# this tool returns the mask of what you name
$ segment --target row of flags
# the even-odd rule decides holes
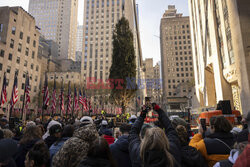
[[[69,80],[68,86],[67,103],[67,107],[65,111],[64,99],[64,95],[63,80],[61,83],[61,88],[59,97],[60,113],[73,114],[74,112],[78,112],[80,108],[79,106],[79,102],[82,106],[82,110],[88,111],[92,109],[91,106],[91,101],[86,98],[85,92],[83,89],[83,95],[80,88],[79,90],[79,93],[77,93],[77,89],[75,85],[74,84],[74,89],[73,106],[72,106],[71,87],[71,83]],[[47,76],[45,76],[45,81],[43,91],[44,89],[43,104],[43,108],[47,109],[47,108],[49,105],[49,98],[48,85]],[[51,109],[53,113],[56,111],[57,98],[56,93],[56,82],[54,78],[54,85],[52,97],[52,102]]]
[[[70,80],[68,84],[67,106],[66,111],[65,112],[64,102],[64,98],[63,81],[62,81],[60,94],[59,97],[60,102],[59,102],[61,114],[66,112],[70,114],[74,112],[78,112],[80,108],[78,103],[82,104],[82,110],[91,110],[91,101],[86,98],[85,92],[83,89],[83,95],[80,88],[78,93],[77,94],[77,89],[74,85],[73,109],[72,106],[72,102]],[[14,107],[14,106],[18,100],[18,84],[17,73],[15,73],[15,75],[13,87],[10,102],[9,100],[10,106],[10,111],[12,111]],[[25,86],[23,102],[25,109],[28,110],[28,106],[31,101],[30,96],[30,91],[29,76],[30,75],[26,74]],[[43,109],[47,109],[49,105],[50,97],[49,98],[48,79],[46,73],[45,75],[45,79],[44,86],[42,91],[43,95]],[[1,92],[0,101],[0,107],[2,107],[6,102],[7,104],[7,89],[6,91],[7,84],[6,73],[4,73],[3,83]],[[51,102],[52,102],[51,109],[53,113],[56,111],[57,98],[56,93],[56,82],[54,78],[54,85]]]

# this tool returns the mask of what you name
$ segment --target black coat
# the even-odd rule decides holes
[[[88,157],[82,161],[81,162],[78,166],[79,167],[111,167],[110,163],[107,159],[97,158]]]
[[[128,136],[124,135],[122,136],[120,136],[117,141],[113,144],[110,145],[110,149],[113,157],[116,162],[116,165],[119,167],[132,167],[131,161],[129,155],[129,151],[128,146],[129,148]]]
[[[179,162],[181,162],[181,154],[180,150],[181,148],[179,139],[177,134],[175,130],[172,126],[171,122],[167,116],[165,114],[163,110],[159,109],[158,112],[159,116],[159,120],[162,124],[164,126],[166,135],[169,141],[170,149],[170,153],[173,155],[174,159],[175,166],[179,166]],[[133,125],[129,135],[129,149],[130,157],[132,164],[133,167],[141,167],[142,165],[141,159],[140,156],[140,147],[141,141],[139,135],[141,128],[144,122],[144,118],[141,116],[139,117],[138,117],[134,125]]]
[[[48,147],[49,148],[59,139],[53,136],[48,136],[44,141]]]

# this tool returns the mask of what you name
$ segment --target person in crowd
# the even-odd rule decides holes
[[[48,147],[48,148],[52,147],[50,146],[59,139],[61,138],[61,134],[62,130],[61,126],[58,124],[54,124],[56,125],[51,126],[49,130],[49,134],[51,134],[44,140]]]
[[[9,126],[8,121],[6,117],[4,117],[0,119],[0,125],[1,129],[9,129]]]
[[[24,161],[25,161],[25,157],[27,153],[34,145],[37,141],[41,140],[42,136],[40,129],[36,126],[31,126],[27,128],[26,128],[24,132],[23,136],[20,141],[19,144],[18,150],[16,154],[14,156],[15,161],[18,167],[23,167],[25,166]]]
[[[95,139],[98,137],[98,134],[92,118],[87,116],[83,116],[85,117],[81,118],[79,127],[74,131],[73,137],[72,137],[66,141],[62,147],[54,156],[52,162],[52,166],[55,167],[76,167],[80,164],[81,160],[85,158],[86,157],[90,147]]]
[[[95,140],[92,144],[88,152],[87,157],[83,159],[78,167],[116,167],[114,160],[113,160],[111,152],[109,146],[107,142],[104,138],[100,137],[99,137],[95,139]]]
[[[221,116],[217,116],[210,126],[210,134],[204,138],[203,138],[202,134],[204,134],[204,132],[201,126],[200,126],[198,134],[194,135],[189,144],[191,146],[196,148],[205,158],[207,162],[209,167],[212,167],[216,162],[227,159],[234,144],[234,136],[230,131],[232,130],[232,126],[228,120],[225,117]]]
[[[180,140],[181,146],[181,166],[184,167],[206,167],[207,165],[206,161],[199,151],[195,148],[188,145],[190,140],[189,139],[189,135],[186,128],[182,125],[177,125],[176,130],[177,133]]]
[[[114,143],[115,140],[112,134],[112,132],[109,128],[108,130],[108,122],[106,120],[102,120],[101,125],[99,132],[99,135],[106,139],[109,144],[109,145]]]
[[[63,145],[65,141],[66,141],[71,137],[73,136],[74,130],[74,126],[72,125],[66,125],[63,130],[62,135],[62,137],[51,146],[49,150],[50,152],[50,157],[52,161],[54,155],[58,152]]]
[[[57,121],[53,120],[52,120],[48,123],[47,128],[47,130],[45,134],[42,136],[43,140],[44,140],[50,135],[49,132],[50,127],[52,127],[52,126],[57,124],[61,126],[62,127],[61,123]],[[45,127],[45,129],[46,129],[46,128]]]
[[[4,129],[2,130],[4,134],[4,138],[8,138],[12,139],[14,137],[14,133],[10,130],[8,129]]]
[[[131,129],[131,125],[130,125],[126,123],[122,123],[120,127],[120,131],[122,134],[115,143],[110,145],[110,149],[114,159],[119,167],[132,167],[131,161],[129,155],[129,151],[128,149],[129,145],[128,138],[129,132]]]
[[[16,167],[16,164],[12,157],[16,152],[17,150],[17,145],[15,141],[11,139],[1,139],[0,142],[0,167]]]
[[[248,143],[244,150],[243,151],[237,159],[234,165],[234,167],[249,167],[250,165],[250,134],[248,134]],[[246,118],[246,122],[248,126],[248,130],[250,133],[250,111],[249,111]]]
[[[135,122],[137,118],[135,115],[131,115],[131,117],[129,119],[129,124],[133,125]]]
[[[41,125],[41,121],[40,118],[36,118],[35,121],[36,125]]]
[[[180,142],[176,132],[174,128],[172,127],[171,122],[162,109],[157,105],[153,103],[152,108],[159,114],[159,120],[162,124],[165,130],[165,132],[161,129],[159,127],[147,128],[145,134],[144,139],[140,140],[139,134],[143,124],[145,118],[148,111],[145,106],[143,108],[139,117],[138,117],[129,134],[129,150],[131,162],[133,167],[140,167],[142,166],[147,167],[151,167],[170,166],[168,167],[178,166],[178,162],[181,162],[180,149]]]
[[[35,126],[37,124],[33,121],[28,121],[26,124],[26,128],[30,126]]]
[[[37,142],[26,155],[25,163],[25,167],[47,167],[51,166],[49,164],[50,157],[48,149],[45,143],[41,140]]]

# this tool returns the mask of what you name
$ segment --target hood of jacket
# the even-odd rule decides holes
[[[98,135],[95,125],[91,124],[87,124],[89,125],[86,125],[75,130],[75,131],[73,135],[73,137],[76,137],[82,140],[87,141],[94,141],[97,137]]]
[[[207,136],[209,138],[214,139],[216,138],[221,140],[230,146],[233,146],[235,142],[235,139],[233,134],[231,133],[224,133],[216,132]]]
[[[88,157],[82,161],[79,166],[80,167],[111,167],[110,163],[107,159],[97,158],[92,157]]]
[[[120,150],[127,153],[129,152],[128,147],[129,147],[128,136],[129,135],[122,135],[124,136],[120,136],[116,142],[114,143],[115,147],[116,147]]]
[[[166,167],[167,165],[167,159],[164,152],[162,151],[154,150],[150,150],[145,153],[145,158],[144,167]]]

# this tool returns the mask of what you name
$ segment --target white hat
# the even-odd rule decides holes
[[[132,119],[136,119],[138,118],[134,115],[131,115],[130,119],[129,117],[130,121]]]
[[[108,125],[108,122],[106,120],[102,120],[101,125]]]
[[[57,121],[53,120],[51,120],[48,125],[47,128],[47,132],[43,135],[42,139],[43,138],[44,141],[49,135],[50,137],[49,131],[50,127],[52,127],[54,125],[60,125],[62,127],[61,123]]]
[[[94,123],[91,117],[87,116],[85,116],[81,118],[80,121],[81,123],[85,123],[92,124]]]

